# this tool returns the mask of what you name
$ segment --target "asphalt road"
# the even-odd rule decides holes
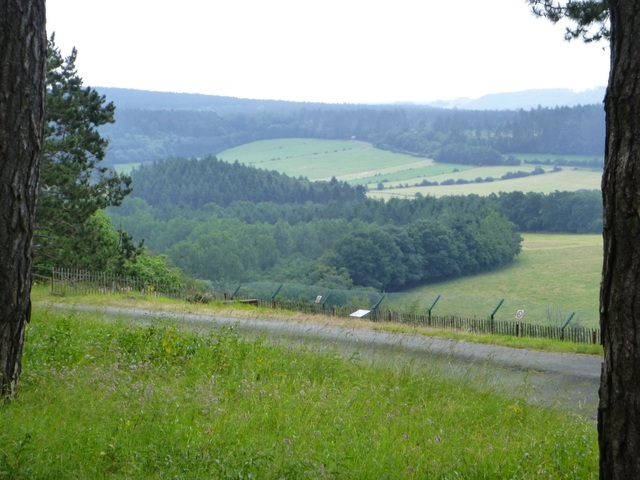
[[[449,376],[459,376],[480,387],[487,387],[514,394],[530,402],[574,412],[587,417],[596,418],[598,399],[598,390],[602,358],[590,355],[555,353],[479,344],[429,337],[417,334],[393,333],[357,328],[351,328],[255,318],[235,318],[194,314],[174,313],[128,308],[54,305],[54,307],[100,312],[110,316],[122,316],[147,322],[162,318],[182,321],[196,327],[205,327],[233,325],[246,335],[265,335],[273,341],[302,342],[311,344],[320,349],[339,349],[348,358],[375,363],[396,365],[400,368],[408,367],[419,370],[443,372]]]

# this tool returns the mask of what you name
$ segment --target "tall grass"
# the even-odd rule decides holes
[[[146,325],[92,318],[80,313],[55,313],[38,309],[27,331],[22,382],[17,399],[0,407],[0,478],[344,478],[595,478],[597,473],[595,422],[561,412],[530,406],[515,397],[493,393],[481,380],[447,380],[444,370],[364,363],[330,348],[268,343],[263,339],[249,339],[228,328],[197,331],[183,330],[179,323],[154,320]]]

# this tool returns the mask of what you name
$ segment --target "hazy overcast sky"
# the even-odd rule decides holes
[[[86,85],[222,95],[249,98],[358,103],[441,100],[539,88],[570,88],[578,91],[607,84],[610,51],[605,43],[586,45],[578,41],[568,43],[563,40],[564,27],[533,16],[525,0],[123,0],[47,0],[48,33],[55,32],[57,44],[66,56],[74,45],[78,50],[77,68]]]

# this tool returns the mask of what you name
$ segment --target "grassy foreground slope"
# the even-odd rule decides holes
[[[559,172],[551,172],[552,166],[543,166],[546,174],[509,180],[446,186],[416,186],[426,180],[441,182],[448,179],[473,181],[478,178],[492,177],[498,180],[504,173],[517,171],[532,172],[536,165],[524,163],[520,166],[482,167],[464,165],[435,163],[432,159],[422,158],[376,149],[368,143],[352,140],[293,139],[289,138],[254,142],[221,152],[216,157],[227,162],[236,161],[259,168],[278,171],[292,177],[302,176],[314,180],[328,180],[332,177],[357,185],[366,185],[370,196],[383,198],[396,197],[412,197],[417,194],[437,196],[456,194],[471,194],[486,195],[503,191],[515,191],[548,193],[555,191],[569,191],[600,188],[601,173],[598,169],[567,167]],[[530,160],[530,156],[521,156],[523,161]],[[378,190],[379,183],[384,186],[384,190]],[[570,159],[576,162],[577,156]],[[592,160],[590,156],[584,160]]]
[[[596,328],[598,324],[599,287],[602,262],[602,240],[601,235],[528,234],[523,234],[523,250],[511,265],[496,271],[416,288],[405,292],[387,294],[390,304],[399,308],[409,308],[419,311],[426,311],[438,295],[442,296],[432,311],[434,315],[452,315],[482,318],[488,318],[501,299],[506,300],[496,314],[495,319],[513,320],[518,310],[524,310],[523,321],[539,324],[561,325],[573,311],[576,315],[570,324]]]
[[[367,364],[333,350],[302,345],[271,344],[262,339],[246,339],[232,329],[184,330],[178,323],[149,318],[146,325],[136,325],[123,318],[115,321],[79,312],[58,312],[37,307],[27,332],[22,383],[16,400],[0,405],[0,478],[22,479],[35,478],[75,479],[80,478],[388,478],[491,478],[552,479],[597,478],[597,442],[595,422],[563,411],[532,406],[517,397],[495,393],[478,377],[447,379],[446,372],[427,364],[407,366]],[[528,387],[514,385],[514,392]]]

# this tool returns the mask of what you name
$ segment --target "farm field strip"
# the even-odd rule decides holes
[[[358,174],[352,175],[353,179],[346,177],[340,178],[354,184],[369,185],[370,188],[374,188],[380,182],[386,183],[397,182],[401,181],[405,183],[409,181],[413,183],[418,183],[427,178],[431,178],[437,175],[443,175],[449,173],[453,173],[457,170],[461,171],[474,169],[473,167],[464,165],[452,164],[440,164],[433,162],[424,166],[407,165],[405,169],[399,170],[393,167],[388,169],[380,170],[372,176],[362,177]],[[364,174],[370,172],[361,172]]]
[[[404,180],[395,186],[391,180],[386,188],[393,188],[397,186],[401,186],[408,183],[414,186],[428,177],[428,181],[441,183],[446,180],[464,180],[473,181],[478,178],[484,179],[491,176],[495,181],[502,182],[499,178],[508,173],[512,173],[517,171],[521,171],[529,173],[533,172],[536,166],[526,164],[518,166],[484,166],[486,167],[448,164],[435,164],[445,171],[437,171],[435,168],[425,174],[416,171],[414,176],[406,176],[397,180]],[[547,173],[551,172],[553,167],[541,167]],[[377,183],[374,179],[370,184],[370,189]],[[405,173],[413,173],[415,172],[402,172]]]
[[[560,160],[565,160],[573,162],[590,162],[599,158],[597,156],[581,155],[571,155],[549,154],[542,154],[534,153],[528,154],[524,153],[513,153],[505,155],[507,156],[511,155],[518,159],[522,160],[523,162],[542,161],[551,160],[549,161]],[[601,160],[604,160],[603,157],[600,157]]]
[[[489,182],[452,185],[442,185],[421,187],[391,188],[383,190],[369,190],[368,195],[375,198],[413,198],[418,194],[436,197],[455,195],[466,195],[473,194],[484,196],[494,193],[514,191],[533,192],[548,194],[558,191],[597,190],[601,189],[601,172],[597,172],[584,170],[574,171],[563,170],[558,172],[551,172],[541,175]]]

